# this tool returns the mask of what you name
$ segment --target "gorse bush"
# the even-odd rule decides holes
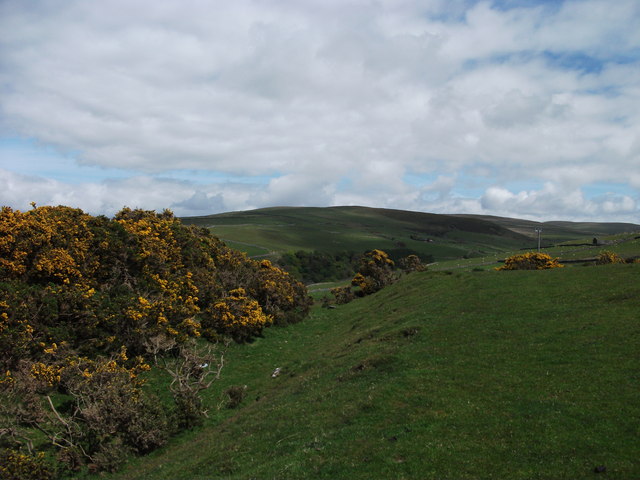
[[[368,295],[377,291],[392,283],[395,279],[393,271],[394,263],[384,251],[376,249],[366,253],[361,259],[359,269],[352,281],[352,285],[359,287],[361,295]]]
[[[357,296],[365,296],[376,292],[395,281],[396,277],[393,269],[395,265],[387,253],[381,250],[375,249],[364,254],[360,259],[358,271],[351,281],[351,286],[336,287],[331,289],[330,292],[334,297],[337,304],[344,304],[349,302]],[[352,286],[357,287],[356,291],[352,290]]]
[[[496,270],[538,270],[564,267],[564,265],[560,264],[557,258],[553,258],[549,255],[545,253],[533,252],[516,255],[510,257],[505,260],[505,264]]]
[[[242,288],[238,288],[231,291],[225,299],[214,304],[210,310],[210,314],[211,324],[215,330],[227,333],[233,337],[236,341],[241,342],[250,338],[260,333],[265,326],[269,326],[273,321],[271,316],[265,314],[257,301],[246,296],[246,291]]]
[[[34,460],[32,434],[36,430],[58,449],[59,462],[73,469],[86,463],[103,470],[113,470],[128,453],[145,453],[163,444],[173,429],[193,427],[208,410],[200,401],[200,392],[218,376],[196,367],[201,364],[216,366],[214,359],[193,353],[192,342],[201,336],[218,341],[225,337],[247,342],[272,324],[285,324],[300,321],[308,312],[311,303],[304,285],[267,261],[257,262],[227,247],[205,229],[184,226],[169,210],[161,213],[124,208],[112,220],[102,216],[95,217],[69,207],[35,207],[26,213],[3,206],[0,214],[0,446],[21,452],[23,463]],[[146,393],[140,376],[151,364],[161,366],[172,378],[171,390],[175,404],[174,419],[168,418],[158,400]],[[167,362],[158,362],[163,356],[171,359]]]
[[[609,264],[617,264],[626,263],[625,259],[621,257],[615,253],[608,251],[602,251],[598,256],[596,260],[596,264],[600,265]]]
[[[43,452],[39,452],[35,454],[27,454],[10,449],[0,450],[0,479],[5,480],[50,480],[54,478],[54,472],[50,465],[46,463]]]
[[[267,261],[257,262],[227,247],[206,230],[184,226],[168,211],[158,214],[149,211],[124,209],[112,220],[88,215],[79,210],[66,207],[38,207],[23,213],[3,206],[0,216],[0,370],[10,370],[21,358],[34,356],[53,342],[65,342],[85,354],[115,352],[124,344],[133,355],[146,354],[145,342],[151,337],[163,334],[182,342],[202,334],[203,327],[244,340],[259,334],[263,328],[273,323],[284,324],[298,321],[308,313],[310,303],[305,286]],[[249,303],[256,302],[252,311],[262,310],[264,315],[246,327],[247,321],[221,321],[219,309],[212,307],[219,303],[227,303],[232,291],[242,288]]]
[[[330,290],[330,293],[334,296],[336,304],[344,304],[348,303],[353,300],[355,296],[350,286],[343,286],[341,287],[335,287]]]
[[[402,258],[399,263],[401,267],[405,273],[409,273],[419,271],[423,271],[427,270],[427,266],[422,263],[421,259],[417,255],[411,254],[406,257]]]

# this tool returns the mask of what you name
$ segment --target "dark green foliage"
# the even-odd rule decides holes
[[[352,251],[332,252],[315,251],[311,252],[300,250],[294,253],[284,253],[278,261],[279,265],[306,284],[337,281],[352,277],[358,270],[363,254]],[[416,257],[423,263],[433,262],[433,255],[422,254],[407,248],[395,248],[386,251],[390,259],[397,263],[402,259],[408,256]]]
[[[361,255],[354,252],[336,252],[336,253],[316,251],[311,252],[300,250],[294,253],[285,253],[278,262],[283,268],[294,275],[305,283],[315,283],[341,280],[352,276],[355,272]]]
[[[330,290],[331,294],[335,297],[335,303],[341,305],[339,304],[344,304],[348,303],[354,299],[355,295],[350,286],[344,286],[342,287],[335,287]]]

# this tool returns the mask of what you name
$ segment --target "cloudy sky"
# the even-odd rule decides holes
[[[124,206],[161,210],[168,207],[178,215],[198,215],[279,205],[361,205],[443,213],[481,213],[542,220],[640,221],[640,1],[634,0],[103,0],[0,0],[0,204],[27,210],[30,203],[77,206],[90,213],[111,215]]]

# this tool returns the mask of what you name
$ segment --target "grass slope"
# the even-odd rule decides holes
[[[586,237],[585,240],[589,241],[595,236],[597,237],[622,233],[635,232],[640,232],[640,225],[628,223],[619,223],[611,222],[607,223],[589,222],[576,222],[560,221],[538,222],[528,220],[482,215],[458,215],[467,218],[472,218],[490,221],[516,232],[520,233],[531,238],[536,237],[535,229],[542,229],[543,238],[547,244],[552,243],[556,243],[574,240],[579,237]]]
[[[636,233],[620,233],[613,235],[603,235],[599,237],[599,244],[593,245],[588,239],[576,240],[558,244],[552,247],[545,247],[543,251],[553,257],[559,258],[560,262],[567,265],[586,264],[593,263],[600,254],[606,252],[612,252],[626,259],[640,259],[640,235]],[[479,268],[492,268],[500,266],[505,257],[524,252],[518,251],[503,252],[479,258],[457,259],[439,262],[430,266],[430,270],[453,270]]]
[[[461,257],[465,255],[479,255],[506,249],[520,248],[532,244],[529,238],[499,225],[482,219],[397,210],[361,207],[331,207],[325,208],[303,207],[275,207],[243,212],[235,212],[209,216],[182,218],[183,222],[208,227],[218,237],[227,241],[236,242],[234,246],[252,255],[270,252],[290,252],[298,250],[316,250],[334,252],[347,250],[361,252],[375,248],[391,251],[395,249],[408,249],[440,259]],[[255,248],[261,248],[263,252],[257,252]]]
[[[131,463],[116,479],[372,479],[592,479],[594,466],[605,465],[607,478],[625,479],[640,478],[640,405],[637,386],[640,380],[639,265],[615,265],[527,272],[414,273],[377,294],[333,310],[317,309],[305,322],[282,329],[270,329],[265,337],[250,345],[231,347],[222,380],[213,388],[207,401],[214,405],[223,401],[220,392],[231,385],[246,385],[247,397],[237,409],[216,409],[205,427],[185,434],[160,451]],[[270,377],[276,367],[283,369],[280,377]]]

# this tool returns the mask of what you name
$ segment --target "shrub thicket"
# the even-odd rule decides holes
[[[123,345],[134,355],[145,354],[145,342],[151,337],[163,334],[181,341],[201,335],[204,326],[246,341],[273,322],[283,324],[298,321],[308,313],[310,303],[304,286],[267,261],[257,262],[236,251],[230,249],[204,229],[183,226],[169,211],[158,214],[149,211],[124,209],[111,220],[104,217],[92,217],[79,210],[66,207],[38,207],[23,213],[4,206],[0,212],[0,356],[1,371],[11,370],[21,358],[36,356],[54,341],[59,344],[64,341],[84,354],[115,352]],[[258,322],[222,322],[215,304],[232,302],[238,288],[244,289],[249,302],[257,302],[254,310],[261,309],[264,314]]]
[[[392,283],[395,279],[393,271],[394,263],[384,251],[376,249],[365,253],[361,260],[358,271],[352,280],[352,285],[356,286],[360,288],[359,293],[363,295],[368,295],[377,291]]]
[[[626,263],[625,259],[621,257],[615,253],[608,251],[602,251],[598,256],[596,260],[596,264],[600,265],[609,264],[617,264]]]
[[[239,341],[248,341],[272,323],[283,324],[300,321],[308,312],[311,304],[304,285],[267,261],[257,262],[227,247],[205,229],[184,226],[172,213],[124,209],[113,218],[95,217],[70,207],[35,207],[26,213],[3,206],[0,212],[0,408],[0,444],[16,472],[22,463],[36,462],[30,432],[37,430],[59,449],[58,460],[73,469],[88,463],[99,469],[113,470],[127,453],[145,453],[164,443],[173,426],[156,399],[146,393],[138,373],[150,367],[143,356],[155,362],[170,350],[172,354],[162,368],[173,378],[171,389],[176,405],[173,423],[181,427],[193,426],[206,411],[198,394],[212,383],[205,378],[218,363],[204,360],[189,347],[198,336],[219,340],[224,335]],[[198,365],[210,365],[206,371]]]
[[[505,260],[505,264],[501,267],[497,268],[497,270],[538,270],[565,267],[558,260],[545,253],[533,252],[516,255],[510,257]]]
[[[427,270],[427,266],[423,264],[419,256],[412,254],[406,257],[402,258],[399,263],[401,267],[405,273],[409,273],[419,271],[423,271]]]
[[[278,264],[306,283],[313,283],[342,280],[342,279],[353,276],[359,263],[360,255],[352,251],[335,252],[337,253],[315,251],[311,252],[301,250],[293,253],[286,253],[278,260]]]

